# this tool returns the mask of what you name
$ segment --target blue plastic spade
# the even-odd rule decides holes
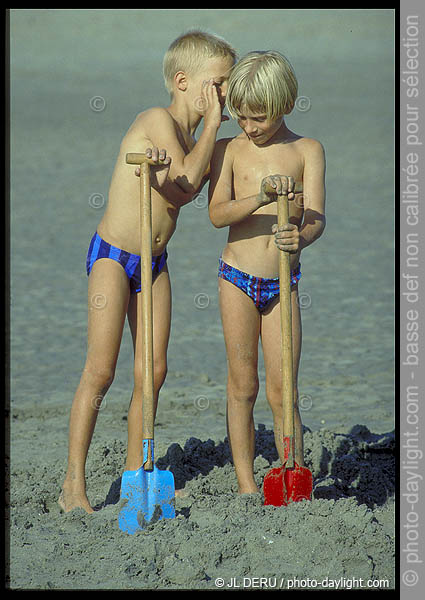
[[[134,471],[128,470],[123,472],[121,484],[121,500],[127,501],[119,514],[118,521],[120,529],[131,535],[144,528],[149,524],[164,518],[175,518],[174,504],[175,492],[174,476],[171,472],[157,469],[154,463],[154,404],[153,381],[153,344],[152,321],[152,247],[151,194],[149,164],[158,165],[160,161],[155,162],[141,153],[126,154],[127,164],[140,165],[141,274],[141,300],[137,305],[137,327],[135,359],[142,362],[142,414],[143,462],[141,467]]]
[[[174,499],[175,495],[175,486],[173,474],[169,471],[160,470],[154,465],[152,470],[146,470],[143,466],[135,471],[124,471],[121,483],[121,498],[128,501],[119,514],[118,520],[120,529],[131,535],[144,528],[148,525],[164,518],[171,519],[175,517]],[[150,441],[153,455],[153,440],[143,440],[144,464],[147,459]]]

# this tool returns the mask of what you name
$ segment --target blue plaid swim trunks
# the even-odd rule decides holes
[[[279,296],[279,278],[260,278],[241,271],[234,267],[227,264],[220,257],[218,276],[223,279],[228,281],[234,284],[252,299],[259,312],[263,312],[272,300]],[[291,286],[296,285],[301,277],[301,265],[299,264],[291,273]]]
[[[104,241],[96,232],[92,237],[88,251],[86,265],[87,275],[89,275],[94,263],[101,258],[108,258],[117,261],[124,269],[129,279],[130,285],[130,293],[133,294],[140,292],[141,288],[141,268],[140,264],[141,260],[139,255],[133,254],[122,250]],[[166,249],[161,255],[152,257],[152,283],[164,267],[166,263],[168,255]]]

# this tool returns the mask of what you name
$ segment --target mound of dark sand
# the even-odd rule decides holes
[[[174,472],[176,488],[185,487],[186,496],[176,498],[176,519],[152,523],[144,530],[130,536],[119,531],[118,524],[120,478],[125,458],[125,444],[114,439],[108,446],[93,443],[87,476],[90,500],[96,499],[96,512],[88,516],[80,509],[68,514],[61,513],[56,502],[64,472],[63,460],[45,466],[32,465],[31,469],[14,467],[11,477],[10,508],[10,576],[12,589],[217,589],[220,584],[229,585],[233,580],[245,589],[258,587],[256,578],[267,578],[262,585],[286,588],[288,579],[317,581],[315,585],[329,587],[329,580],[373,580],[385,588],[394,588],[394,484],[395,478],[394,433],[373,434],[364,426],[355,426],[348,435],[325,431],[305,432],[305,458],[314,478],[314,500],[277,508],[263,505],[261,495],[238,496],[227,441],[188,439],[183,447],[175,443],[165,449],[157,448],[157,467]],[[270,467],[278,465],[272,432],[260,425],[256,433],[255,473],[259,486]]]

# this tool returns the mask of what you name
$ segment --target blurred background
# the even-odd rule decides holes
[[[57,407],[67,416],[85,359],[87,315],[87,281],[85,261],[88,244],[105,208],[110,179],[122,137],[139,112],[154,105],[167,106],[169,99],[162,80],[162,58],[170,43],[188,28],[200,27],[226,38],[242,55],[251,50],[277,49],[288,57],[298,77],[300,101],[286,122],[296,133],[321,140],[327,155],[327,228],[321,239],[302,254],[302,294],[303,348],[299,382],[303,422],[310,428],[327,427],[341,431],[364,422],[374,431],[390,431],[394,425],[394,10],[126,9],[10,9],[10,232],[11,406]],[[228,231],[214,229],[208,219],[206,186],[196,201],[182,209],[176,233],[168,246],[173,298],[173,318],[169,354],[169,374],[163,390],[162,419],[172,407],[199,437],[216,426],[224,433],[226,363],[217,298],[217,265]],[[108,395],[108,408],[125,416],[132,387],[132,347],[128,327],[124,336],[116,379]],[[262,385],[256,408],[256,420],[269,425],[272,421]],[[236,122],[223,123],[218,138],[240,133]],[[261,382],[265,376],[260,362]]]

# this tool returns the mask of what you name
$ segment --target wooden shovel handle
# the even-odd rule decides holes
[[[281,364],[282,386],[283,423],[284,453],[286,460],[286,467],[293,468],[295,461],[294,401],[293,356],[292,333],[291,288],[290,253],[283,251],[279,251],[279,274],[280,296],[281,334]],[[288,193],[286,192],[277,196],[278,228],[282,227],[289,222]],[[303,193],[303,187],[302,182],[295,182],[293,193]],[[269,194],[276,193],[275,189],[267,183],[264,190]]]
[[[293,358],[292,335],[291,285],[290,260],[290,253],[283,251],[279,251],[279,274],[280,296],[281,334],[281,357],[282,395],[283,415],[284,419],[283,426],[283,438],[285,462],[285,467],[294,468],[295,461],[294,402]],[[289,222],[288,196],[286,192],[277,197],[278,224],[279,228],[285,225]],[[295,182],[293,193],[303,193],[303,187],[302,182]],[[276,194],[276,189],[267,183],[264,189],[267,194]]]
[[[291,287],[290,258],[290,253],[283,251],[279,251],[279,274],[280,296],[281,332],[282,332],[281,347],[282,395],[284,421],[283,434],[286,438],[294,436],[294,398],[293,365],[292,330]],[[288,195],[285,193],[277,197],[278,228],[282,227],[289,223]],[[303,191],[303,187],[302,182],[296,182],[294,192],[298,193]],[[268,193],[276,193],[275,189],[267,183],[264,190]]]
[[[139,326],[136,338],[136,357],[142,361],[142,412],[143,416],[142,431],[142,440],[154,440],[154,413],[153,359],[152,290],[152,225],[151,204],[150,165],[154,162],[141,153],[131,153],[126,156],[127,164],[140,164],[140,245],[141,267],[141,297],[137,305],[137,317]],[[152,443],[149,443],[149,449],[147,459],[144,465],[145,470],[153,470],[153,452]]]
[[[294,414],[293,391],[293,360],[292,337],[291,283],[290,264],[290,253],[279,250],[280,309],[282,334],[282,373],[284,424],[284,436],[292,436],[294,432],[294,427],[293,418]],[[288,203],[287,194],[278,196],[278,226],[281,227],[288,223]]]

